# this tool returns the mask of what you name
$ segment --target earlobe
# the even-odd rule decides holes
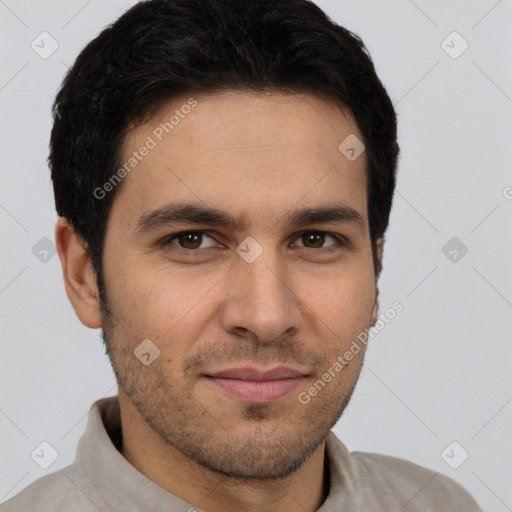
[[[377,289],[377,294],[375,300],[374,307],[372,313],[371,327],[375,326],[376,323],[378,319],[378,312],[379,308],[378,299],[378,291]]]
[[[70,222],[65,218],[61,217],[57,222],[55,234],[57,248],[63,271],[63,278],[67,295],[78,317],[83,324],[91,328],[100,328],[102,323],[99,305],[99,296],[94,273],[90,259],[85,250],[82,239],[78,236]]]

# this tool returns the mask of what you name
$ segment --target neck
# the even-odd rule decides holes
[[[329,478],[327,461],[325,457],[325,440],[321,443],[309,458],[298,470],[284,478],[272,480],[240,479],[213,472],[197,464],[163,441],[141,417],[137,410],[120,390],[119,397],[121,412],[123,439],[121,454],[139,471],[155,483],[177,497],[202,509],[211,512],[238,512],[242,510],[249,512],[265,510],[267,512],[295,512],[299,510],[306,512],[314,512],[321,506],[329,491]]]

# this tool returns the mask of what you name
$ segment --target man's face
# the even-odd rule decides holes
[[[218,95],[196,96],[197,106],[181,109],[189,97],[167,104],[146,124],[130,130],[123,144],[122,164],[151,139],[156,143],[126,177],[112,206],[104,250],[104,275],[108,310],[102,327],[121,390],[131,405],[165,444],[212,471],[239,477],[274,478],[292,473],[318,447],[347,405],[362,366],[363,349],[306,404],[297,397],[312,386],[345,353],[359,333],[371,325],[377,293],[367,218],[365,154],[351,162],[337,147],[351,133],[363,139],[355,123],[333,105],[308,95],[255,95],[227,92]],[[220,223],[214,215],[197,218],[198,209],[217,209],[234,219],[235,225]],[[335,215],[293,217],[303,209],[337,208]],[[182,114],[169,133],[157,128],[178,111]],[[133,354],[144,339],[145,363],[157,356],[148,366]],[[176,206],[192,205],[185,220],[176,214]],[[266,376],[257,373],[279,367],[286,368]]]

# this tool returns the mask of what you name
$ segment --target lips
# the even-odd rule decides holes
[[[284,397],[289,394],[294,390],[307,378],[307,374],[295,369],[282,366],[266,370],[248,367],[227,369],[207,375],[205,375],[206,379],[217,388],[246,402],[259,403],[266,403],[274,401]]]
[[[210,377],[219,378],[243,380],[262,381],[279,380],[283,379],[298,378],[306,375],[305,374],[297,370],[290,368],[281,366],[272,369],[264,370],[260,370],[248,367],[229,369],[209,374]]]

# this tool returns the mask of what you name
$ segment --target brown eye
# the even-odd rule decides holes
[[[321,233],[307,233],[309,234],[304,234],[301,239],[304,244],[305,245],[309,247],[318,248],[322,246],[325,240],[325,235]]]
[[[178,241],[182,247],[190,249],[197,249],[201,244],[202,239],[202,235],[195,233],[188,233],[186,234],[182,234],[177,237]]]
[[[325,247],[329,247],[339,242],[334,235],[319,231],[313,231],[304,233],[297,239],[301,241],[301,244],[297,244],[301,247],[304,247],[316,249]],[[335,242],[327,245],[325,243],[327,238],[331,238]]]
[[[215,244],[212,238],[206,234],[201,232],[188,231],[180,233],[168,239],[168,243],[175,245],[184,249],[194,250],[199,249],[210,247]],[[205,246],[201,247],[202,243],[203,245],[208,238],[210,241],[210,245]]]

